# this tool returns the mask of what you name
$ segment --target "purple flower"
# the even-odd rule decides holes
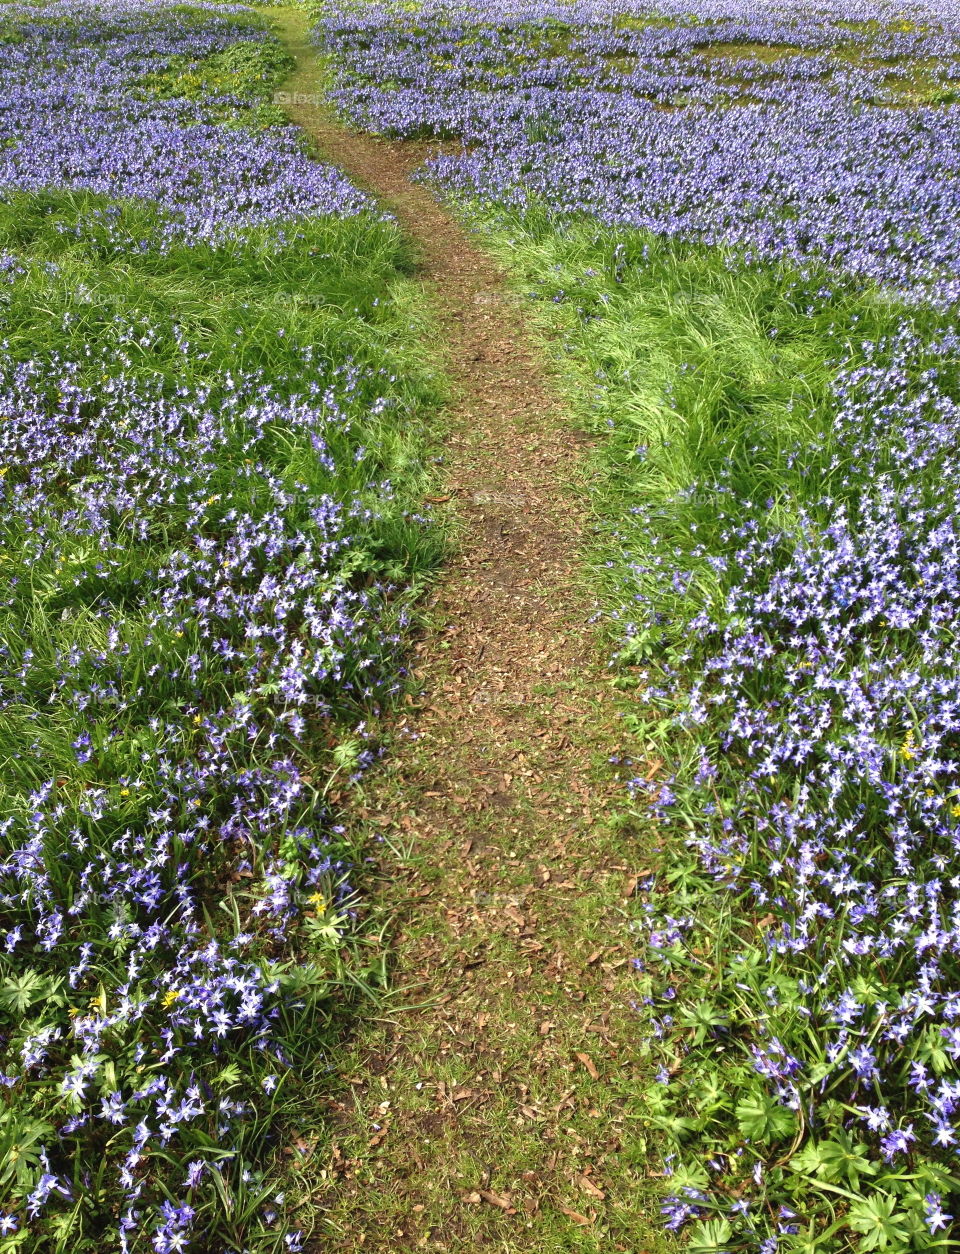
[[[946,1228],[953,1216],[944,1212],[942,1208],[942,1199],[940,1195],[935,1193],[929,1193],[924,1197],[925,1221],[931,1233],[935,1233],[941,1228]]]

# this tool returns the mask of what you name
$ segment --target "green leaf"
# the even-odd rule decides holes
[[[332,757],[337,768],[341,770],[352,769],[356,766],[362,747],[361,742],[352,738],[343,741],[333,749]]]
[[[789,1246],[791,1254],[827,1254],[835,1249],[834,1244],[828,1239],[824,1239],[824,1234],[819,1233],[813,1225],[805,1229],[791,1239]],[[825,1235],[829,1238],[829,1232]]]
[[[214,1079],[214,1084],[218,1090],[226,1090],[240,1083],[242,1079],[242,1074],[239,1067],[236,1063],[229,1063],[221,1069]]]
[[[763,1142],[784,1138],[793,1133],[796,1126],[796,1118],[794,1112],[779,1104],[765,1092],[756,1092],[745,1097],[737,1104],[735,1113],[739,1127],[744,1136],[754,1141]]]
[[[31,968],[27,968],[22,972],[7,979],[0,988],[0,1005],[18,1015],[22,1015],[36,1002],[43,998],[47,982],[43,975]]]
[[[833,1139],[827,1139],[816,1143],[810,1142],[790,1162],[791,1168],[809,1175],[815,1175],[830,1183],[847,1182],[855,1191],[859,1188],[860,1176],[875,1176],[879,1168],[870,1158],[867,1146],[861,1142],[855,1142],[849,1134],[839,1129]]]
[[[682,1191],[689,1189],[704,1193],[710,1187],[710,1176],[706,1169],[696,1164],[692,1163],[679,1163],[676,1167],[670,1180],[672,1191]]]
[[[878,1166],[870,1160],[867,1146],[860,1142],[856,1142],[842,1130],[837,1133],[836,1138],[821,1143],[820,1150],[823,1161],[823,1177],[830,1181],[846,1180],[855,1190],[859,1188],[860,1175],[871,1176],[877,1174]]]
[[[53,1126],[47,1123],[18,1118],[11,1112],[4,1117],[0,1139],[0,1184],[7,1186],[14,1182],[19,1189],[32,1187],[39,1164],[39,1156],[45,1142],[56,1135]]]
[[[709,1000],[699,1000],[692,1006],[684,1008],[679,1015],[679,1021],[684,1027],[692,1030],[692,1044],[697,1045],[701,1044],[712,1034],[714,1029],[724,1026],[728,1023],[728,1017]]]
[[[724,1249],[732,1237],[732,1228],[726,1219],[702,1221],[696,1224],[691,1231],[688,1246],[690,1254],[717,1254]]]
[[[908,1239],[908,1230],[904,1225],[908,1216],[896,1210],[897,1200],[893,1195],[881,1194],[852,1203],[846,1220],[853,1230],[864,1235],[859,1247],[865,1250],[886,1248],[890,1245],[903,1246]]]
[[[809,1175],[820,1175],[824,1167],[824,1161],[821,1155],[819,1143],[812,1141],[807,1143],[797,1155],[790,1159],[789,1167],[794,1171]]]

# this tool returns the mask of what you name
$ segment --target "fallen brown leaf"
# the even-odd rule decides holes
[[[561,1212],[580,1226],[588,1226],[592,1224],[592,1219],[574,1210],[562,1205],[558,1205]]]
[[[489,1204],[494,1206],[502,1210],[508,1214],[516,1214],[516,1208],[513,1207],[508,1197],[502,1196],[488,1189],[479,1190],[479,1196]]]
[[[579,1052],[575,1056],[594,1080],[599,1080],[599,1073],[590,1056],[585,1053]]]
[[[585,1175],[582,1174],[575,1177],[583,1190],[589,1195],[599,1200],[605,1200],[606,1194],[598,1187]]]

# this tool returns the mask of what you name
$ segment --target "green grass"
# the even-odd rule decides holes
[[[630,533],[629,507],[640,500],[663,505],[665,526],[675,518],[678,536],[687,533],[691,522],[708,529],[717,523],[693,498],[684,505],[679,498],[732,461],[735,491],[750,500],[798,501],[820,492],[791,469],[787,455],[796,442],[829,437],[829,391],[838,359],[863,340],[879,338],[898,327],[903,307],[858,283],[825,274],[799,275],[788,267],[742,267],[721,250],[659,239],[645,233],[608,230],[585,221],[555,232],[547,215],[532,211],[522,221],[499,215],[484,239],[510,267],[518,287],[534,298],[533,315],[549,338],[580,422],[604,438],[599,456],[602,488],[594,499],[600,525],[615,516],[617,545]],[[833,454],[829,442],[823,448],[824,466]]]
[[[0,204],[0,253],[13,254],[21,273],[0,287],[0,338],[6,359],[31,364],[45,384],[44,411],[55,415],[77,387],[99,398],[130,383],[163,400],[202,396],[197,408],[218,416],[239,386],[251,404],[272,396],[280,416],[255,434],[240,421],[225,434],[213,462],[200,440],[197,466],[182,461],[182,489],[148,502],[151,469],[127,471],[133,502],[112,519],[108,540],[93,542],[68,520],[72,504],[97,481],[90,465],[74,464],[73,477],[48,484],[49,513],[31,526],[11,514],[0,525],[0,647],[7,672],[22,663],[28,684],[5,693],[0,736],[0,813],[5,857],[38,805],[34,792],[49,785],[56,801],[44,852],[57,902],[82,898],[80,845],[106,868],[130,831],[152,841],[157,808],[168,812],[176,866],[161,864],[173,919],[176,888],[189,886],[198,902],[200,933],[226,946],[242,931],[257,933],[246,958],[279,982],[277,1035],[291,1064],[271,1093],[261,1084],[277,1064],[243,1038],[184,1050],[172,1069],[210,1097],[247,1103],[228,1154],[193,1193],[196,1250],[283,1248],[283,1232],[315,1223],[311,1193],[323,1169],[331,1053],[360,1002],[380,994],[384,962],[376,929],[334,899],[343,870],[306,885],[307,852],[297,826],[326,828],[333,856],[356,865],[363,859],[362,832],[338,825],[356,793],[350,781],[361,753],[374,748],[400,662],[398,645],[445,549],[444,529],[420,513],[429,487],[445,389],[410,251],[397,225],[372,209],[352,218],[321,217],[248,229],[218,244],[165,238],[163,219],[154,207],[78,192],[8,194]],[[163,965],[142,970],[133,995],[149,999],[138,1027],[116,1031],[86,1098],[70,1097],[59,1081],[76,1063],[68,1027],[92,1012],[112,1013],[127,974],[127,943],[106,941],[112,914],[69,926],[71,944],[0,954],[0,1018],[5,1070],[15,1070],[25,1040],[53,1026],[64,1032],[46,1070],[5,1094],[0,1116],[0,1206],[21,1218],[20,1234],[0,1240],[0,1251],[110,1251],[121,1205],[115,1172],[129,1146],[130,1131],[59,1134],[61,1125],[118,1090],[127,1096],[167,1068],[159,1062]],[[311,534],[311,508],[326,497],[356,512],[348,545],[317,569],[316,599],[347,589],[372,594],[368,669],[348,653],[339,684],[329,684],[299,740],[284,733],[285,702],[270,683],[248,692],[237,669],[226,668],[189,610],[177,625],[157,611],[163,568],[208,547],[229,559],[235,517],[269,518],[283,500],[275,531]],[[232,782],[199,784],[219,711],[244,705],[260,730],[254,737],[227,733],[232,768],[271,776],[278,754],[291,756],[303,791],[280,826],[265,825],[239,872],[234,848],[191,845],[178,836],[191,805],[217,825],[230,817]],[[282,77],[289,61],[272,45],[241,43],[192,74],[181,67],[151,85],[164,96],[234,94],[256,105]],[[182,1200],[187,1162],[222,1155],[212,1116],[188,1125],[166,1148],[151,1150],[143,1208],[169,1197]],[[301,898],[300,923],[284,943],[272,941],[251,913],[271,865]],[[96,398],[64,424],[65,442],[97,430],[96,456],[136,457],[136,412],[108,430]],[[43,1143],[74,1196],[27,1223],[23,1204],[42,1173],[37,1150]],[[322,457],[286,404],[312,390],[316,405],[339,411]],[[6,491],[42,481],[47,468],[14,456],[0,466]],[[67,979],[81,939],[94,941],[95,958],[85,977]],[[171,432],[170,455],[181,457],[195,431]],[[222,633],[242,653],[245,636],[224,618]],[[84,761],[74,746],[88,734],[92,752]],[[203,481],[210,496],[198,510],[195,486]],[[285,1213],[279,1228],[265,1216],[271,1205]],[[253,108],[245,115],[255,126],[271,121]],[[252,556],[253,578],[271,569]]]
[[[241,126],[254,130],[285,124],[287,120],[282,108],[272,102],[273,89],[292,69],[292,57],[274,40],[236,42],[222,51],[197,60],[187,57],[173,58],[162,70],[146,76],[141,83],[142,94],[162,99],[203,100],[207,115],[224,125]]]
[[[604,604],[626,725],[634,737],[635,774],[692,779],[711,727],[678,730],[669,676],[695,677],[704,657],[686,627],[701,609],[722,619],[727,583],[706,558],[727,551],[722,532],[761,516],[789,536],[803,510],[812,526],[825,517],[825,497],[854,506],[862,488],[833,443],[831,385],[840,367],[855,368],[868,344],[881,344],[909,323],[924,342],[944,327],[943,315],[899,303],[866,283],[825,273],[801,274],[784,265],[745,265],[724,250],[579,222],[557,231],[546,214],[476,216],[488,245],[508,266],[518,289],[535,298],[530,306],[580,424],[601,438],[586,476],[596,522],[590,557],[596,591]],[[795,1007],[802,1006],[797,965],[767,955],[763,922],[737,895],[721,893],[678,833],[662,838],[639,803],[635,820],[656,846],[646,862],[657,874],[648,899],[658,917],[696,915],[696,931],[636,981],[637,1001],[657,996],[665,979],[676,999],[649,1012],[653,1018],[670,1010],[674,1025],[647,1055],[676,1077],[668,1084],[641,1075],[635,1098],[645,1152],[677,1155],[663,1192],[714,1189],[704,1159],[744,1153],[739,1179],[732,1158],[708,1221],[692,1226],[692,1239],[699,1251],[741,1247],[725,1217],[734,1197],[758,1195],[754,1214],[787,1203],[808,1217],[792,1248],[821,1251],[849,1248],[876,1225],[879,1243],[902,1241],[898,1248],[925,1249],[933,1242],[922,1220],[924,1192],[954,1193],[959,1182],[923,1155],[906,1172],[887,1169],[849,1120],[850,1104],[808,1089],[817,1122],[814,1131],[770,1099],[746,1051],[753,1025],[775,1013],[775,1030],[788,1049],[829,1071],[822,1045]],[[721,813],[746,763],[730,759],[715,783]],[[691,578],[684,586],[670,585],[658,564],[664,554]],[[894,641],[905,666],[920,658],[916,642],[903,633]],[[763,1189],[754,1187],[748,1172],[754,1157],[768,1166]],[[766,993],[775,984],[783,1008],[770,1013]],[[686,819],[691,835],[704,820],[694,807]],[[804,447],[801,471],[790,453]],[[895,1223],[882,1215],[883,1206],[896,1209]],[[933,1031],[923,1048],[938,1053]]]

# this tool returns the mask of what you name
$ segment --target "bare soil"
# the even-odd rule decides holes
[[[622,850],[638,846],[611,818],[619,793],[606,761],[617,749],[617,713],[591,621],[593,608],[580,571],[588,520],[582,491],[585,438],[571,426],[517,301],[498,267],[425,188],[409,180],[430,149],[350,132],[321,104],[318,66],[302,14],[283,11],[280,31],[296,61],[288,113],[314,138],[319,150],[396,215],[420,254],[420,278],[444,339],[455,396],[449,417],[447,488],[464,526],[436,594],[436,630],[419,645],[416,669],[426,695],[398,729],[390,766],[367,789],[365,818],[383,837],[383,896],[398,918],[392,941],[398,995],[395,1012],[363,1029],[354,1044],[349,1096],[331,1105],[337,1138],[327,1185],[319,1194],[318,1250],[639,1250],[649,1236],[650,1185],[645,1182],[642,1132],[634,1106],[643,1060],[629,1004],[630,938],[626,905],[640,869]]]

